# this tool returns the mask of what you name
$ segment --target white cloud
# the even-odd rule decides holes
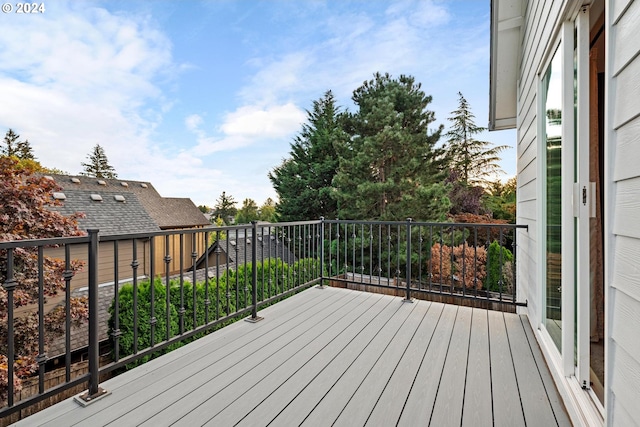
[[[265,108],[260,108],[256,106],[244,106],[226,116],[225,122],[221,127],[222,131],[227,135],[254,136],[259,136],[263,138],[281,138],[300,128],[300,124],[305,120],[305,113],[291,102],[283,105],[278,105]]]
[[[200,115],[196,114],[192,114],[185,119],[185,124],[188,130],[194,132],[202,125],[203,121],[202,117]]]
[[[305,122],[306,116],[302,110],[292,103],[263,107],[252,105],[243,106],[225,116],[223,124],[219,127],[220,135],[209,135],[202,128],[203,123],[200,117],[196,115],[188,116],[187,123],[188,129],[196,135],[198,143],[193,151],[201,155],[209,155],[216,152],[237,150],[237,149],[266,142],[270,140],[287,138],[300,129],[301,123]]]

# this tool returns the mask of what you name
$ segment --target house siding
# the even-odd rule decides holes
[[[539,196],[541,192],[539,174],[541,170],[538,157],[539,148],[538,129],[538,93],[540,68],[549,53],[549,47],[555,37],[554,30],[557,26],[557,21],[554,17],[559,16],[565,2],[559,1],[528,1],[525,8],[520,64],[519,68],[517,146],[517,174],[518,178],[517,209],[517,223],[527,225],[529,230],[519,232],[518,239],[519,250],[518,255],[518,281],[521,293],[519,297],[525,299],[528,305],[526,310],[534,330],[540,322],[540,303],[542,298],[539,274],[539,216],[542,206]]]
[[[638,163],[640,156],[640,57],[640,1],[609,0],[607,4],[609,13],[607,17],[607,36],[608,71],[607,92],[608,102],[607,121],[608,131],[605,151],[609,157],[606,163],[610,168],[607,180],[609,192],[608,207],[605,217],[612,218],[607,248],[607,303],[608,315],[607,319],[608,345],[606,360],[607,386],[606,404],[608,425],[638,425],[640,418],[640,344],[637,333],[640,328],[640,270],[638,266],[638,255],[640,251],[640,174]]]
[[[180,252],[180,234],[168,235],[169,246],[167,251],[166,236],[158,236],[154,238],[154,245],[155,275],[164,275],[166,270],[166,264],[164,258],[168,253],[171,258],[169,262],[169,275],[177,274],[192,267],[194,260],[192,257],[194,238],[195,242],[196,260],[205,252],[207,246],[204,237],[204,233],[185,233],[183,236],[183,246],[182,255]]]

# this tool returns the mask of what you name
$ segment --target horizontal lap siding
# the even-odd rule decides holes
[[[538,253],[538,215],[539,203],[543,202],[538,200],[539,172],[538,146],[540,142],[537,135],[539,124],[537,116],[538,106],[538,91],[539,79],[538,72],[552,38],[556,23],[553,17],[558,16],[563,5],[563,1],[547,1],[543,2],[529,1],[526,7],[524,29],[522,40],[522,53],[519,77],[518,156],[518,188],[517,223],[530,225],[528,231],[519,235],[518,246],[517,271],[519,294],[519,299],[528,301],[527,311],[533,326],[537,326],[538,321],[539,301],[541,297],[539,286],[541,282],[537,275]]]
[[[638,256],[640,249],[640,170],[637,163],[640,156],[640,40],[640,1],[610,0],[608,4],[610,13],[608,20],[609,89],[608,122],[610,129],[607,152],[612,154],[610,176],[612,180],[609,215],[612,220],[612,244],[608,246],[610,265],[608,296],[608,355],[607,359],[608,405],[607,421],[611,425],[626,425],[631,420],[640,421],[640,387],[640,345],[638,341],[640,326],[640,272],[638,265]]]

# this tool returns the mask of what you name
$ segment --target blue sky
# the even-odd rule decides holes
[[[447,119],[457,106],[458,90],[469,100],[479,126],[488,122],[489,64],[489,0],[445,1],[432,0],[402,1],[328,1],[185,0],[59,1],[46,0],[44,14],[0,14],[0,131],[4,134],[10,127],[30,142],[40,163],[77,175],[95,143],[102,146],[121,179],[149,181],[165,197],[189,197],[197,204],[213,205],[223,190],[238,202],[250,197],[259,204],[276,195],[266,174],[288,156],[290,143],[306,119],[306,110],[330,88],[343,109],[354,110],[350,94],[376,72],[413,75],[433,101],[429,108],[435,112],[436,124],[448,125]],[[498,144],[514,145],[515,131],[483,133],[479,138]],[[503,153],[504,178],[515,175],[515,149]]]

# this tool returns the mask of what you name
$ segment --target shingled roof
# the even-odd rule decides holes
[[[120,216],[114,211],[109,217],[100,212],[96,218],[91,218],[89,214],[94,206],[90,203],[91,199],[82,198],[78,199],[75,195],[83,196],[88,193],[102,195],[103,201],[116,195],[124,196],[126,202],[135,199],[135,203],[142,207],[155,226],[154,230],[188,228],[210,225],[208,220],[189,198],[163,198],[156,190],[151,183],[147,182],[115,179],[101,179],[84,176],[49,175],[61,188],[67,199],[73,199],[73,207],[77,209],[72,212],[65,209],[63,213],[83,212],[87,213],[87,222],[100,229],[117,229],[116,222],[125,218],[129,221],[129,216]],[[135,212],[135,221],[143,221],[142,216]],[[136,228],[137,231],[145,232],[148,228]],[[100,221],[106,221],[104,226],[100,225]],[[79,222],[83,229],[85,223]],[[69,203],[62,199],[65,206]],[[85,202],[84,206],[79,202]],[[119,231],[125,233],[128,231]]]
[[[83,213],[85,217],[78,220],[79,227],[84,230],[93,229],[99,229],[102,236],[143,232],[150,232],[159,231],[159,227],[147,212],[139,201],[135,194],[129,193],[102,192],[98,193],[87,190],[64,191],[64,198],[61,206],[51,208],[67,216],[79,212]]]

